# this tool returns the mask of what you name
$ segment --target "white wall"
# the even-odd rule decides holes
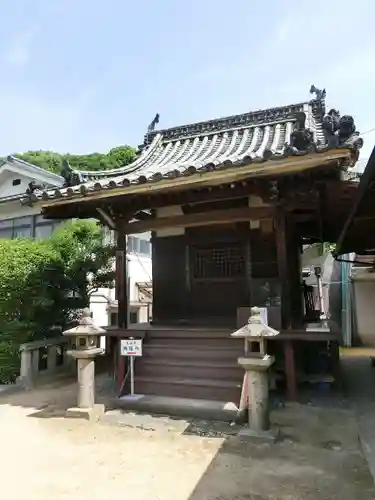
[[[65,180],[60,176],[44,170],[38,167],[26,163],[15,158],[13,160],[1,165],[0,170],[0,199],[6,197],[24,194],[30,182],[34,181],[38,184],[43,184],[47,186],[62,186]],[[13,180],[21,180],[20,184],[13,186]]]
[[[128,258],[128,273],[130,281],[130,294],[129,301],[137,301],[138,297],[136,283],[143,282],[147,282],[152,281],[152,262],[150,258],[129,254],[127,258]]]
[[[0,191],[0,198],[9,196],[14,195],[24,194],[28,186],[32,179],[31,178],[19,175],[15,175],[14,173],[8,171],[4,171],[1,176]],[[13,181],[19,179],[21,183],[13,187]]]
[[[34,207],[36,206],[30,207],[25,205],[21,205],[20,200],[9,201],[11,202],[0,203],[0,220],[4,220],[7,219],[28,216],[37,215],[41,212]]]
[[[364,346],[375,347],[375,273],[371,273],[366,269],[358,269],[354,268],[351,277],[353,283],[354,289],[355,316],[356,318],[356,332],[361,342]]]
[[[152,263],[150,258],[130,254],[127,256],[128,260],[128,272],[130,284],[129,289],[129,298],[130,306],[134,303],[138,303],[139,300],[137,283],[151,281],[152,277]],[[105,289],[103,288],[94,293],[91,298],[90,305],[94,320],[101,326],[108,326],[110,321],[109,312],[109,304],[115,301],[115,289]],[[145,311],[140,311],[140,321],[146,321],[142,313]],[[116,307],[111,309],[116,312]]]

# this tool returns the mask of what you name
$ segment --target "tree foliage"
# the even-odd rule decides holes
[[[77,170],[88,170],[93,171],[114,169],[130,164],[135,158],[137,153],[135,149],[127,145],[112,148],[107,154],[97,153],[85,154],[81,155],[65,154],[61,154],[51,151],[30,151],[20,154],[16,154],[17,157],[32,164],[36,165],[48,171],[59,174],[62,168],[62,163],[64,159],[68,160],[71,167]]]
[[[71,221],[63,225],[54,232],[50,238],[38,241],[26,239],[0,240],[0,383],[14,381],[19,369],[19,347],[21,343],[49,337],[55,326],[65,328],[74,317],[77,309],[88,305],[90,294],[95,289],[101,287],[111,287],[114,279],[112,261],[113,249],[105,244],[103,233],[94,221]]]

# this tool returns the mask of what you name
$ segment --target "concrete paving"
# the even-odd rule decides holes
[[[74,404],[76,397],[76,384],[64,385],[60,384],[28,392],[0,396],[0,440],[3,449],[0,459],[1,481],[1,498],[12,500],[23,498],[30,500],[60,499],[79,500],[119,500],[125,498],[167,500],[373,500],[375,496],[373,481],[359,444],[354,411],[344,407],[315,407],[311,405],[296,405],[278,409],[272,413],[273,425],[281,430],[281,438],[276,444],[243,442],[237,437],[238,428],[229,423],[161,417],[125,413],[118,410],[110,410],[103,424],[63,418],[65,409]],[[100,395],[96,401],[102,402]]]
[[[348,398],[356,414],[357,425],[361,445],[375,483],[375,367],[372,366],[370,356],[375,356],[375,349],[354,349],[344,350],[341,356],[345,386]]]
[[[230,402],[211,401],[207,400],[186,398],[166,397],[150,395],[151,396],[140,396],[136,397],[126,396],[113,400],[112,404],[117,407],[126,410],[145,412],[152,412],[156,414],[169,415],[185,418],[199,418],[215,420],[221,420],[229,422],[235,421],[239,416],[239,411],[236,405]]]

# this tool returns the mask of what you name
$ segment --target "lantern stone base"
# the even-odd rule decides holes
[[[279,430],[272,429],[264,430],[255,430],[248,428],[244,428],[239,431],[238,435],[241,439],[262,442],[266,442],[275,443],[277,440],[280,434]]]
[[[77,360],[77,376],[78,388],[77,407],[68,410],[67,412],[68,416],[74,416],[87,419],[88,420],[98,420],[98,415],[105,412],[99,410],[100,405],[95,405],[95,357],[103,353],[103,349],[98,348],[87,350],[74,350],[68,351],[68,354]]]
[[[268,371],[270,367],[274,362],[274,357],[268,355],[260,356],[253,355],[246,357],[242,357],[238,359],[238,364],[245,369],[246,373],[248,401],[248,408],[249,428],[243,430],[243,436],[260,439],[275,440],[277,435],[272,431],[270,431],[269,408],[269,396]]]
[[[100,420],[104,416],[105,410],[105,406],[101,404],[96,404],[91,408],[85,408],[73,407],[66,410],[65,415],[68,418],[78,418],[96,422]]]

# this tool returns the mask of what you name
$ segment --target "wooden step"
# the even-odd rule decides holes
[[[242,382],[226,381],[221,381],[209,379],[197,379],[137,376],[135,378],[135,392],[138,394],[155,395],[171,397],[203,399],[218,401],[225,401],[232,402],[238,405],[240,398],[242,386]]]
[[[233,360],[236,364],[237,358],[243,355],[243,350],[235,347],[234,348],[220,347],[215,346],[214,348],[204,346],[194,347],[196,346],[182,347],[178,344],[171,344],[167,345],[159,344],[144,344],[142,358],[156,357],[157,358],[179,359],[204,360]]]
[[[213,348],[220,346],[224,348],[238,348],[243,349],[243,344],[242,339],[231,338],[229,335],[227,338],[198,338],[194,339],[188,338],[181,336],[181,338],[176,337],[172,338],[154,337],[149,336],[144,339],[144,345],[153,345],[155,344],[160,345],[169,346],[173,344],[192,348],[196,347],[197,345],[206,347]]]
[[[182,377],[190,379],[207,379],[238,382],[242,381],[243,375],[243,369],[234,360],[232,363],[216,361],[217,362],[202,360],[159,358],[148,357],[136,361],[136,366],[135,371],[137,376],[156,377],[169,378],[169,377],[178,379]]]

